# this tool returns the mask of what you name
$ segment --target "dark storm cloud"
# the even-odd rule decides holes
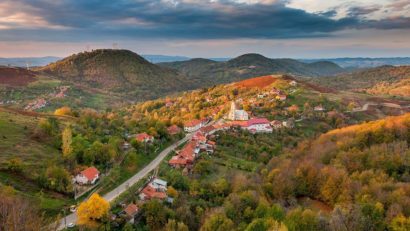
[[[280,1],[270,4],[246,4],[225,0],[216,2],[202,1],[130,0],[63,0],[59,1],[45,0],[19,0],[11,3],[21,2],[27,14],[40,16],[50,24],[62,27],[65,29],[37,28],[23,28],[3,30],[0,34],[0,40],[22,40],[26,39],[52,41],[74,41],[122,38],[135,39],[145,38],[208,39],[239,38],[289,38],[322,37],[328,36],[333,32],[351,28],[376,28],[389,29],[393,27],[402,28],[408,28],[408,18],[398,18],[381,21],[360,21],[359,16],[373,12],[373,8],[366,9],[352,7],[348,16],[337,20],[331,18],[336,12],[332,11],[315,14],[287,7]]]

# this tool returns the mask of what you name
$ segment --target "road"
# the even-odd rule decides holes
[[[124,192],[128,190],[128,188],[136,183],[142,179],[150,172],[159,166],[159,165],[167,155],[180,145],[185,142],[192,138],[193,134],[194,133],[188,134],[183,138],[165,149],[153,160],[146,166],[141,170],[126,181],[117,187],[113,190],[104,195],[103,198],[110,202],[120,195]],[[65,217],[60,220],[60,224],[57,230],[61,230],[65,228],[65,224],[69,224],[71,223],[76,224],[77,218],[76,213],[73,213]]]

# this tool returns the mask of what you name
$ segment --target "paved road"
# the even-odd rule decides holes
[[[184,138],[173,144],[165,149],[152,161],[140,171],[134,175],[126,181],[110,192],[104,195],[103,198],[110,202],[114,200],[117,197],[128,189],[128,188],[136,183],[146,176],[146,175],[157,167],[168,154],[181,144],[187,141],[192,138],[193,134],[187,134]],[[73,213],[65,217],[60,220],[60,224],[57,230],[61,230],[65,228],[65,224],[76,223],[77,217],[75,213]]]

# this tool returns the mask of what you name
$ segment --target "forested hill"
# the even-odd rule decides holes
[[[346,74],[343,74],[331,77],[313,78],[310,80],[320,85],[340,90],[348,90],[361,91],[372,94],[384,94],[400,96],[410,96],[410,66],[401,66],[397,67],[391,66],[381,66],[383,67],[372,68],[358,71]]]
[[[148,99],[164,95],[167,93],[191,89],[195,87],[193,82],[176,71],[171,69],[158,66],[149,62],[137,54],[127,50],[118,50],[102,49],[89,52],[84,52],[73,55],[39,69],[40,71],[56,77],[89,87],[94,88],[117,92],[143,99]]]
[[[282,74],[286,73],[290,74],[306,76],[317,76],[332,75],[341,73],[345,70],[334,63],[322,61],[308,64],[291,59],[271,59],[258,54],[245,54],[225,62],[217,62],[212,60],[202,59],[194,59],[186,61],[162,63],[158,65],[173,68],[192,78],[197,79],[214,84],[226,83],[240,80],[256,76],[259,76],[271,74]]]

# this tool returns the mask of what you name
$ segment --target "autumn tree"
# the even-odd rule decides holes
[[[168,222],[165,227],[165,231],[187,231],[189,230],[187,226],[182,222],[178,222],[172,219],[170,220],[168,220]]]
[[[200,231],[224,231],[231,230],[234,228],[234,224],[231,219],[227,218],[224,214],[218,213],[212,215],[208,218],[200,229]]]
[[[77,213],[78,219],[78,225],[81,225],[90,228],[94,228],[96,227],[107,218],[108,213],[110,208],[109,202],[95,193],[91,195],[91,196],[87,201],[83,202],[79,205]]]
[[[68,158],[72,153],[73,152],[72,141],[72,132],[71,127],[70,125],[65,127],[62,133],[62,150],[63,156],[64,158]]]
[[[71,108],[66,106],[59,108],[55,110],[54,115],[62,116],[65,115],[71,115],[72,113]]]

